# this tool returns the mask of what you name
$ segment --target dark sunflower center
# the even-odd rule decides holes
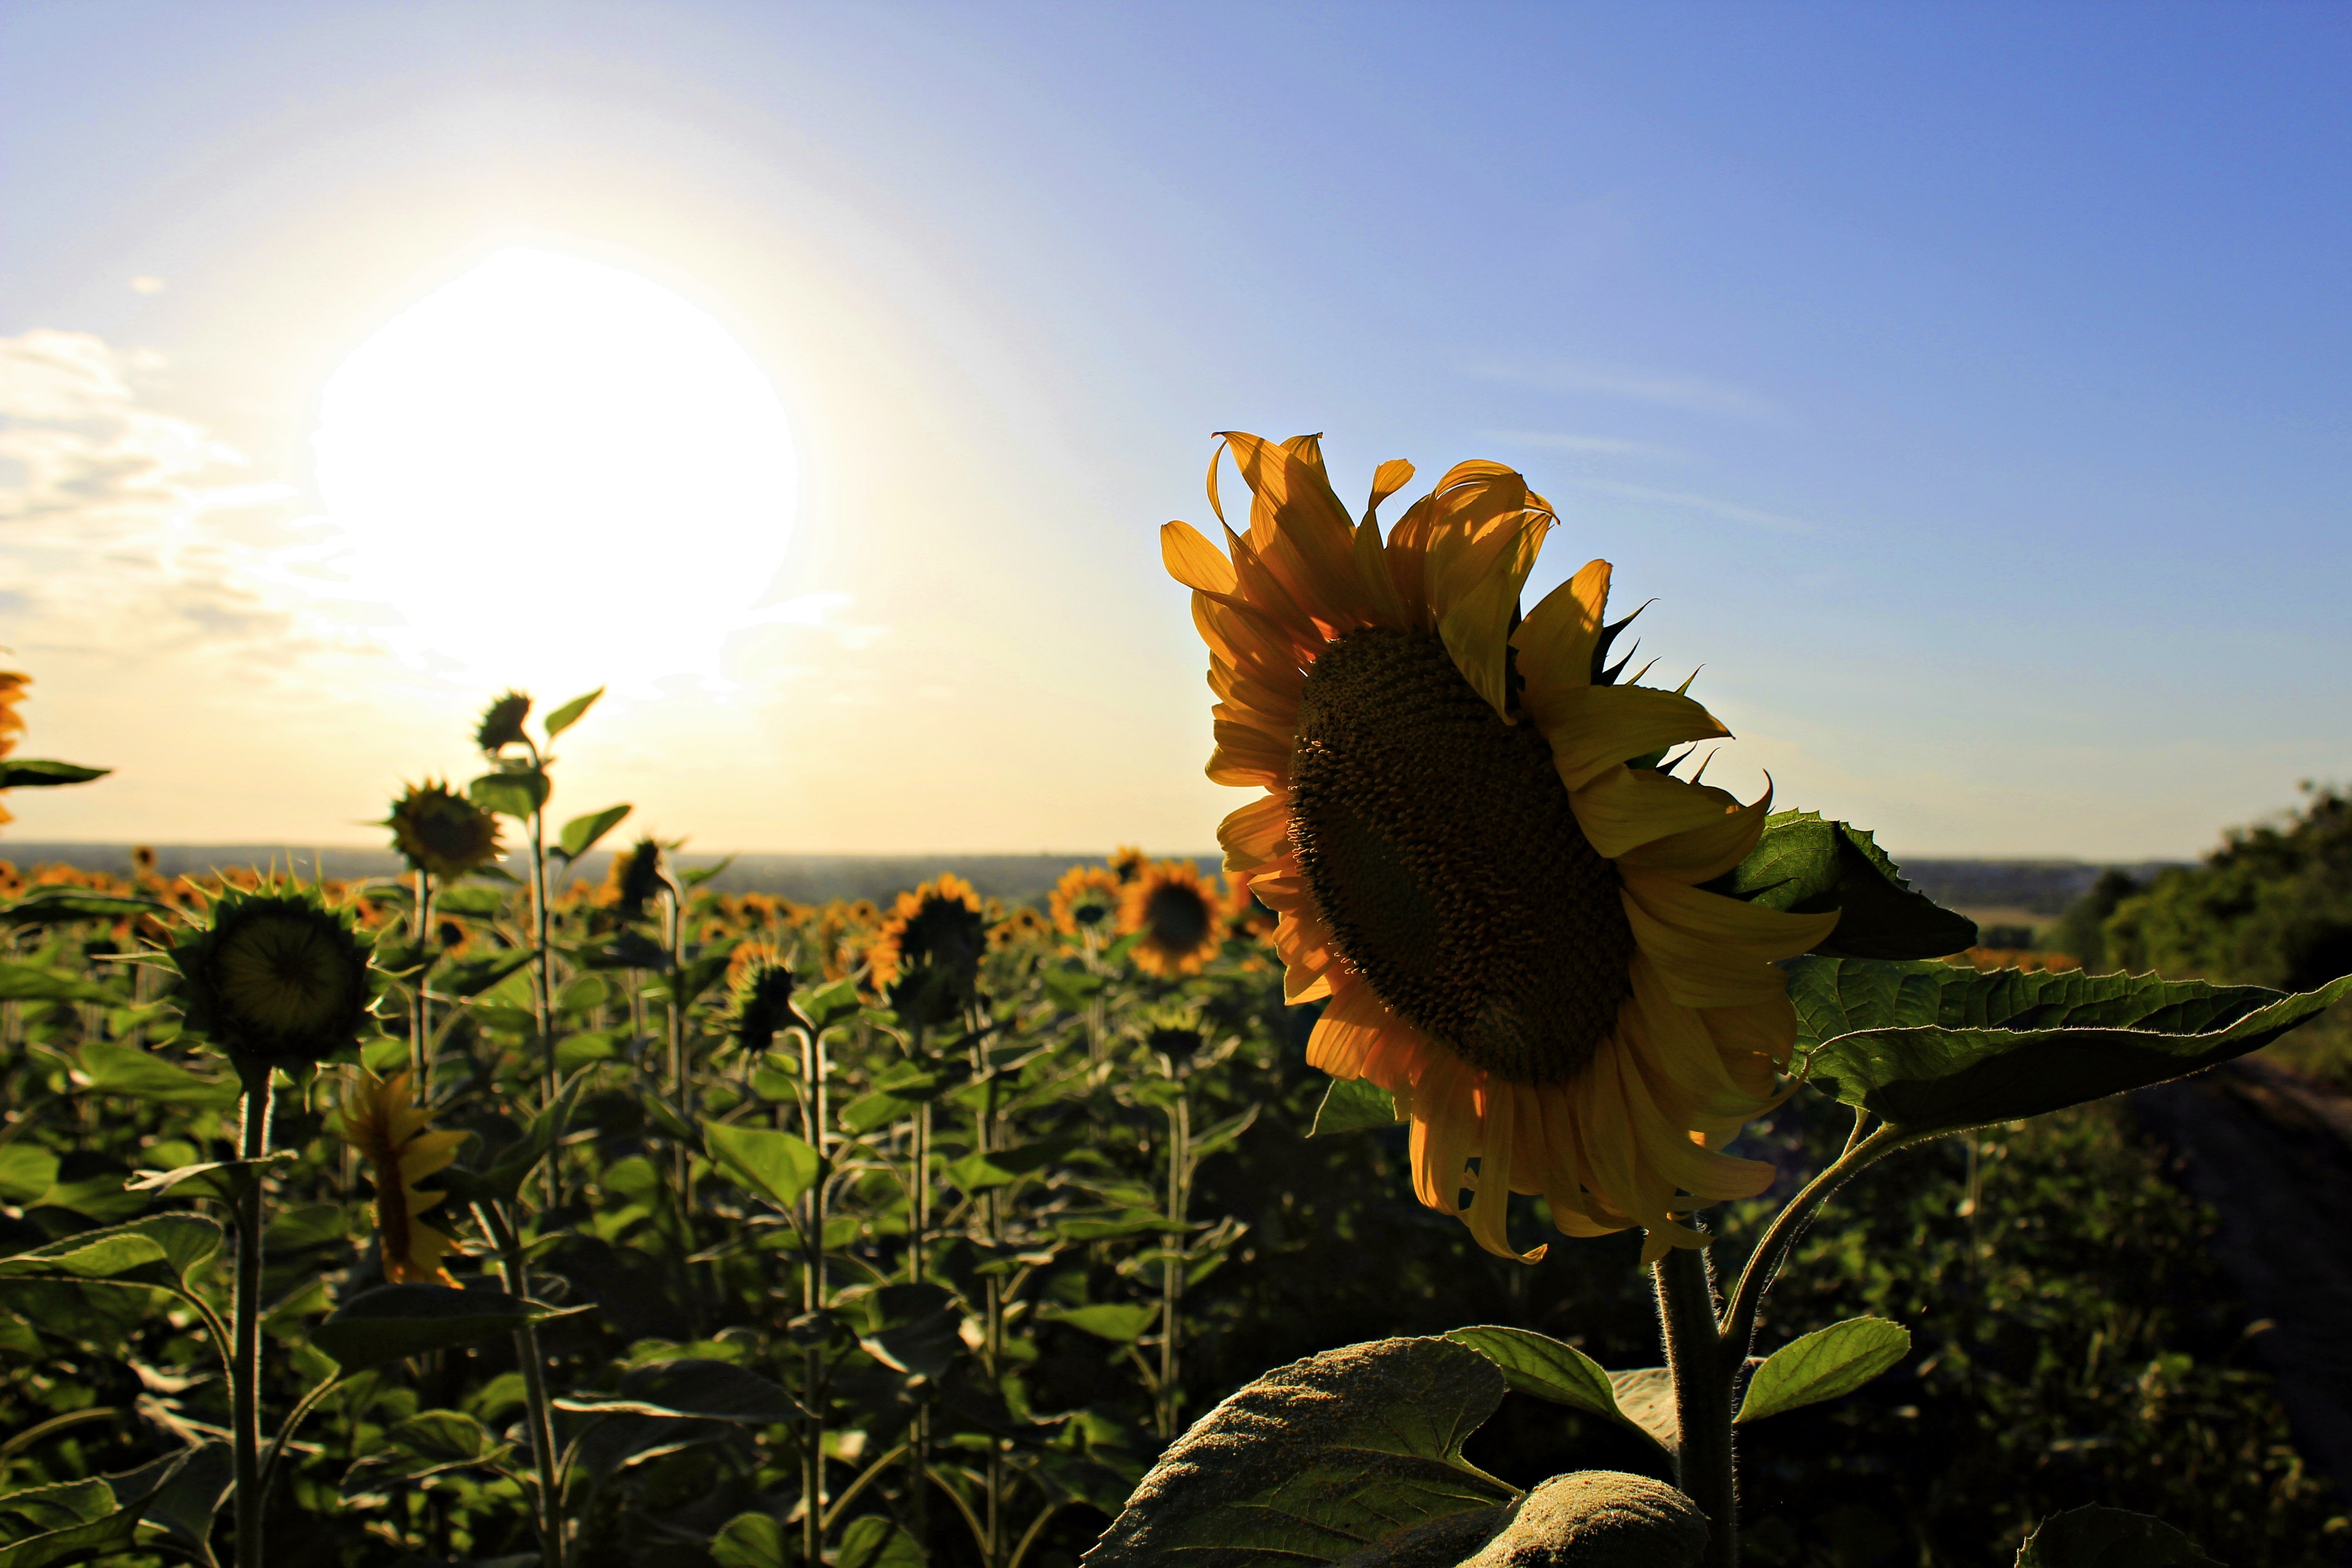
[[[1291,833],[1308,882],[1347,961],[1393,1010],[1473,1065],[1525,1085],[1557,1081],[1580,1072],[1609,1034],[1628,990],[1633,939],[1620,901],[1615,868],[1593,850],[1578,825],[1543,737],[1530,724],[1507,725],[1461,674],[1436,635],[1370,627],[1348,634],[1322,650],[1306,679],[1293,762]]]
[[[1170,884],[1152,890],[1145,903],[1145,921],[1151,933],[1160,944],[1171,949],[1188,950],[1200,946],[1209,931],[1212,913],[1198,892],[1180,884]]]

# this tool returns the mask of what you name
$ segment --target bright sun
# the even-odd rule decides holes
[[[741,624],[782,563],[798,489],[794,446],[779,395],[751,358],[713,318],[663,287],[620,269],[543,250],[504,249],[393,318],[346,359],[325,384],[315,446],[318,480],[331,516],[352,540],[354,592],[391,605],[407,623],[388,635],[406,653],[483,682],[523,685],[551,702],[599,683],[633,684],[680,672],[718,679],[722,639]]]

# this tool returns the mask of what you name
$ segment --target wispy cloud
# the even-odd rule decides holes
[[[1740,505],[1708,496],[1599,479],[1571,479],[1567,482],[1580,489],[1633,500],[1669,505],[1702,512],[1727,521],[1790,533],[1818,535],[1833,531],[1812,521]]]
[[[1620,457],[1652,461],[1687,461],[1687,455],[1671,447],[1632,439],[1575,433],[1521,430],[1488,430],[1478,432],[1483,437],[1508,445],[1606,457]]]
[[[282,671],[289,647],[320,638],[321,627],[302,612],[310,595],[296,581],[316,547],[283,527],[292,487],[257,478],[248,460],[198,423],[150,407],[146,395],[163,365],[155,354],[114,349],[94,335],[42,329],[0,341],[0,577],[14,606],[8,641],[22,652],[47,647],[134,662],[195,649],[209,655],[250,656],[257,668]]]
[[[1779,412],[1769,400],[1740,387],[1706,377],[1582,361],[1564,360],[1526,363],[1487,362],[1469,366],[1469,374],[1486,379],[1557,391],[1580,393],[1681,408],[1695,412],[1746,418],[1765,417]]]

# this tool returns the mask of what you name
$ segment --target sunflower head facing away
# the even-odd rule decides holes
[[[485,710],[478,725],[476,736],[478,746],[486,753],[495,757],[509,745],[528,743],[523,723],[532,707],[532,700],[524,693],[509,690],[493,700]]]
[[[668,883],[662,843],[646,836],[628,849],[615,854],[606,875],[614,906],[625,921],[646,919],[649,907]]]
[[[884,921],[869,953],[873,983],[887,995],[891,1006],[909,1022],[931,1027],[952,1020],[976,1000],[980,963],[988,947],[988,927],[980,899],[971,885],[950,873],[898,896],[889,919]]]
[[[1607,663],[1609,563],[1592,561],[1520,617],[1518,595],[1555,512],[1501,464],[1458,464],[1383,537],[1376,509],[1412,477],[1410,463],[1381,464],[1360,522],[1331,489],[1315,437],[1276,444],[1232,432],[1223,438],[1253,495],[1249,527],[1219,548],[1181,521],[1161,531],[1168,569],[1191,589],[1216,696],[1212,780],[1265,791],[1220,826],[1228,871],[1279,918],[1275,935],[1289,1001],[1327,1000],[1308,1060],[1337,1078],[1372,1079],[1408,1119],[1417,1196],[1465,1219],[1483,1247],[1516,1257],[1506,1226],[1509,1192],[1544,1195],[1558,1227],[1574,1237],[1645,1226],[1648,1258],[1706,1240],[1676,1216],[1767,1187],[1773,1167],[1717,1153],[1746,1121],[1777,1103],[1796,1023],[1775,963],[1825,939],[1838,917],[1786,915],[1700,889],[1753,849],[1769,810],[1654,765],[1665,748],[1729,732],[1686,694],[1621,683]],[[1222,520],[1213,460],[1209,500]]]
[[[1120,884],[1115,873],[1100,867],[1073,866],[1062,875],[1048,901],[1055,927],[1066,934],[1094,938],[1108,934],[1117,921],[1120,901]]]
[[[729,966],[729,995],[724,1019],[740,1047],[754,1054],[769,1049],[776,1034],[803,1021],[793,1001],[795,979],[782,951],[769,942],[753,941],[741,942],[730,956]]]
[[[497,858],[502,850],[498,817],[437,781],[427,779],[424,784],[406,787],[383,825],[393,828],[395,849],[405,858],[411,867],[444,882],[453,881]]]
[[[265,883],[256,889],[226,890],[213,901],[208,924],[173,950],[172,956],[186,982],[185,1025],[239,1058],[255,1061],[316,1061],[357,1041],[380,978],[371,965],[369,949],[353,931],[351,910],[329,909],[315,887]]]
[[[363,1068],[356,1070],[337,1121],[337,1131],[369,1163],[376,1193],[374,1206],[383,1274],[388,1283],[457,1285],[441,1260],[456,1245],[449,1237],[420,1222],[416,1216],[442,1202],[445,1194],[418,1190],[417,1184],[446,1166],[467,1136],[464,1131],[431,1131],[428,1113],[412,1101],[408,1071],[380,1080]]]
[[[1220,949],[1223,938],[1222,898],[1192,861],[1164,861],[1143,866],[1120,894],[1118,926],[1119,933],[1140,936],[1131,951],[1135,963],[1146,972],[1164,978],[1197,973]]]

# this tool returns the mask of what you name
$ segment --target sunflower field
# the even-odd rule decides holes
[[[0,1568],[85,1563],[1075,1568],[1645,1563],[1812,1565],[2173,1563],[2327,1563],[2348,1541],[2341,1498],[2302,1465],[2189,1204],[2112,1096],[2260,1047],[2340,997],[1969,960],[1975,927],[1912,890],[1868,833],[1680,780],[1666,747],[1720,730],[1685,694],[1642,687],[1609,660],[1605,563],[1522,618],[1517,586],[1548,508],[1494,464],[1453,475],[1390,534],[1334,510],[1311,447],[1234,437],[1260,517],[1222,556],[1196,533],[1168,543],[1212,644],[1223,777],[1270,792],[1227,824],[1228,879],[1131,850],[1071,868],[1042,903],[1005,903],[944,872],[882,906],[724,890],[641,838],[592,882],[578,868],[631,810],[556,811],[556,740],[592,713],[594,693],[545,713],[509,692],[479,721],[480,777],[406,787],[384,821],[407,876],[308,885],[244,868],[199,879],[7,868],[0,917]],[[1415,793],[1428,754],[1500,804],[1466,824]],[[1284,637],[1341,651],[1294,659],[1289,697],[1261,680]],[[1544,972],[1523,937],[1567,919],[1572,963]],[[99,770],[16,762],[9,786],[88,783]],[[1425,752],[1377,729],[1399,689]],[[1384,465],[1373,506],[1411,475]]]

